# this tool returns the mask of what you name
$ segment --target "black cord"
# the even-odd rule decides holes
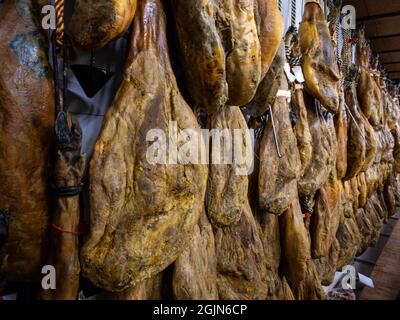
[[[57,52],[56,35],[56,31],[55,29],[52,33],[51,37],[52,47],[51,54],[52,52],[53,73],[54,88],[55,98],[55,102],[56,112],[57,114],[62,111],[60,92],[59,74],[58,65]]]

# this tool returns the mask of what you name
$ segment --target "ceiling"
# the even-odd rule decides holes
[[[380,55],[380,60],[388,73],[389,78],[400,83],[400,0],[344,0],[344,4],[349,5],[353,5],[356,9],[357,19],[357,23],[361,23],[365,24],[366,37],[370,39],[372,50]]]

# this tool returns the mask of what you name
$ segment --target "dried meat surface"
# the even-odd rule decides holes
[[[214,225],[227,226],[236,223],[240,220],[243,211],[247,210],[248,202],[248,179],[247,174],[252,167],[252,146],[251,137],[245,120],[239,107],[225,107],[219,112],[210,116],[209,122],[211,139],[211,154],[207,193],[208,197],[208,216]]]
[[[262,209],[275,214],[281,214],[290,207],[295,198],[297,198],[297,181],[300,176],[301,162],[296,139],[289,116],[289,107],[286,97],[277,97],[273,106],[272,111],[275,128],[276,137],[275,138],[273,123],[270,116],[260,145],[259,193],[259,204]],[[286,79],[281,78],[281,90],[287,90],[288,86]],[[276,147],[277,142],[281,156],[280,158]]]
[[[217,277],[216,267],[215,244],[212,227],[205,213],[201,217],[198,224],[194,229],[191,241],[178,258],[173,265],[173,272],[172,283],[174,299],[181,300],[218,300]]]
[[[309,93],[319,100],[324,107],[329,111],[336,114],[339,107],[339,82],[340,76],[336,57],[329,29],[323,11],[322,6],[314,1],[306,1],[304,10],[303,19],[299,28],[300,45],[302,54],[302,67],[304,75],[306,87]]]
[[[73,14],[69,23],[69,32],[73,40],[82,47],[89,48],[102,48],[110,42],[123,34],[129,27],[135,14],[137,4],[137,0],[76,0]]]
[[[180,94],[169,62],[165,18],[164,13],[159,0],[140,0],[134,21],[131,45],[123,81],[114,101],[107,114],[90,163],[90,233],[81,251],[81,261],[84,275],[97,285],[110,291],[120,291],[136,285],[160,272],[175,261],[186,245],[203,209],[207,175],[207,169],[204,165],[188,163],[168,164],[174,160],[173,152],[168,152],[164,160],[160,158],[161,165],[148,155],[153,146],[156,155],[162,157],[162,137],[152,143],[146,138],[151,129],[160,130],[166,135],[177,126],[180,130],[187,128],[195,130],[199,128],[195,116]],[[171,139],[169,145],[179,144],[175,139]],[[202,150],[204,146],[200,138],[198,146]],[[161,144],[160,149],[155,147],[156,142]]]
[[[0,58],[3,63],[0,73],[0,148],[1,152],[0,163],[0,208],[9,216],[9,234],[7,247],[8,261],[4,268],[10,280],[23,281],[33,281],[38,279],[45,258],[51,211],[51,192],[49,184],[51,153],[54,137],[54,122],[55,116],[52,81],[46,54],[46,45],[40,31],[39,10],[32,1],[23,0],[17,1],[12,0],[0,3]]]
[[[194,105],[199,108],[203,108],[206,112],[211,114],[220,110],[226,103],[228,99],[228,86],[226,80],[226,67],[224,47],[215,23],[216,9],[216,4],[214,0],[201,2],[192,0],[180,1],[174,0],[172,3],[172,9],[174,16],[175,31],[177,40],[177,44],[187,90],[190,97]]]

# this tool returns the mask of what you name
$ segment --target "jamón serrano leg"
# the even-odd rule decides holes
[[[254,0],[243,0],[239,1],[231,0],[226,0],[222,1],[215,1],[217,9],[216,20],[216,25],[224,46],[226,61],[226,80],[228,84],[228,90],[229,94],[228,105],[242,106],[250,102],[254,96],[257,88],[261,79],[261,49],[257,31],[254,7]]]
[[[8,259],[6,270],[9,280],[24,281],[34,281],[38,279],[44,260],[47,248],[47,238],[49,230],[51,193],[48,177],[52,146],[54,139],[54,119],[55,119],[52,83],[48,60],[45,53],[46,45],[42,38],[39,19],[40,13],[34,1],[22,0],[10,0],[0,2],[0,59],[3,63],[0,74],[0,208],[6,211],[10,217],[9,234],[7,247]]]
[[[266,127],[264,133],[260,148],[259,191],[259,202],[260,208],[268,212],[279,215],[289,208],[294,200],[297,196],[297,181],[300,176],[301,162],[296,139],[289,117],[289,105],[286,97],[281,96],[276,98]],[[282,73],[280,80],[280,86],[281,90],[288,90],[288,84]],[[278,152],[276,143],[279,147],[280,155]],[[273,123],[271,118],[273,114]]]
[[[128,28],[132,21],[136,10],[137,0],[77,0],[75,3],[74,12],[69,23],[69,30],[73,40],[82,47],[94,49],[103,47],[116,38],[122,35]]]
[[[209,181],[208,200],[209,198],[208,214],[213,225],[216,251],[218,295],[221,300],[242,299],[264,299],[268,296],[267,273],[265,265],[265,260],[260,228],[253,215],[248,198],[248,175],[237,175],[248,171],[238,171],[239,165],[235,160],[232,164],[211,165],[211,173],[218,169],[218,175],[210,173]],[[232,135],[234,129],[241,129],[241,134],[247,135],[247,125],[241,112],[238,107],[226,107],[230,110],[224,110],[217,114],[212,115],[209,123],[211,129],[227,130]],[[243,151],[249,146],[249,138],[242,140],[242,145],[237,147]],[[211,159],[221,152],[221,148],[212,148]],[[217,195],[226,188],[226,191],[223,201],[217,199]],[[224,187],[218,186],[221,182]],[[233,221],[231,217],[237,217]],[[225,146],[222,150],[227,150]],[[226,221],[231,222],[226,225]]]
[[[184,1],[172,0],[172,9],[174,17],[175,30],[179,55],[183,69],[183,73],[186,85],[186,89],[195,107],[201,108],[210,114],[217,112],[225,105],[228,99],[228,86],[226,80],[226,70],[225,53],[222,41],[218,33],[215,22],[216,8],[215,1],[202,1],[188,0]]]
[[[90,233],[81,251],[81,262],[84,275],[97,285],[109,291],[121,291],[136,285],[157,274],[173,263],[185,247],[203,210],[207,176],[207,167],[196,162],[170,164],[175,154],[169,151],[162,160],[156,157],[161,156],[164,145],[161,132],[166,136],[178,130],[189,129],[198,132],[197,136],[201,138],[196,117],[179,92],[170,62],[166,34],[166,20],[160,0],[140,0],[135,14],[131,43],[123,81],[113,103],[107,112],[102,130],[95,146],[90,166]],[[199,138],[198,145],[200,152],[204,152],[204,142]],[[170,144],[180,147],[184,144],[172,138]],[[156,138],[149,140],[148,133],[156,133]]]
[[[339,81],[340,77],[334,47],[332,43],[329,29],[323,11],[322,6],[313,0],[306,0],[303,19],[299,29],[300,45],[303,57],[302,62],[302,68],[304,73],[306,88],[315,98],[319,99],[322,105],[329,111],[336,114],[339,107]]]
[[[257,5],[258,13],[260,17],[260,30],[259,35],[261,50],[262,71],[261,78],[263,79],[267,73],[271,65],[273,60],[277,53],[283,36],[284,28],[284,23],[283,19],[282,14],[279,9],[278,0],[257,0]]]

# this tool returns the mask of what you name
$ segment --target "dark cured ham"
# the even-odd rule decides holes
[[[46,253],[49,228],[51,192],[48,175],[51,155],[50,151],[54,140],[54,119],[55,119],[52,82],[47,58],[45,53],[46,47],[40,32],[39,9],[34,6],[32,1],[25,0],[17,1],[11,0],[0,2],[0,60],[4,62],[0,72],[0,206],[9,215],[9,235],[7,248],[8,258],[6,268],[9,279],[20,281],[33,281],[39,277]]]

